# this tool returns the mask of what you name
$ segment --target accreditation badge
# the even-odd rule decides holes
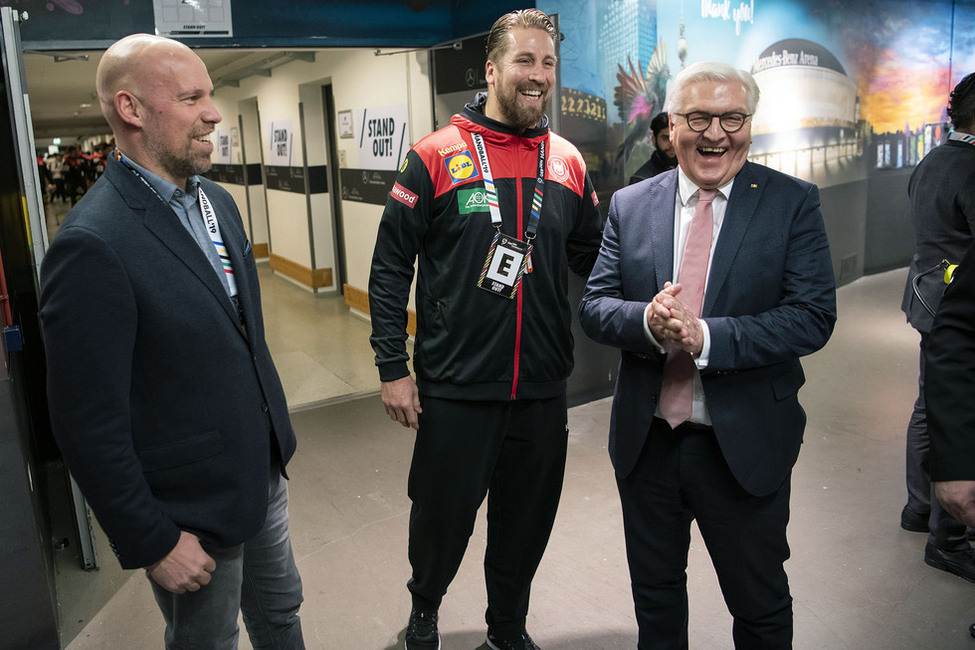
[[[479,288],[509,299],[514,298],[520,285],[532,248],[530,244],[497,232],[491,244],[477,284]]]

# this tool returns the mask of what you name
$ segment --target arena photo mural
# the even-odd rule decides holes
[[[538,8],[558,16],[564,37],[561,47],[561,132],[584,152],[604,207],[611,195],[650,156],[649,122],[663,107],[670,81],[685,66],[703,60],[721,61],[752,72],[761,90],[761,100],[753,120],[750,159],[820,185],[837,278],[842,284],[865,274],[906,266],[914,250],[905,188],[913,166],[946,135],[945,107],[950,89],[975,67],[975,6],[969,2],[892,0],[852,3],[834,0],[544,0]]]

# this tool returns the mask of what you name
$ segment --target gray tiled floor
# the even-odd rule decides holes
[[[975,620],[975,585],[922,564],[924,535],[907,533],[897,526],[903,500],[904,432],[916,389],[917,338],[898,310],[905,270],[864,278],[839,290],[840,318],[829,346],[804,362],[808,380],[801,396],[809,416],[805,445],[795,470],[790,533],[793,556],[787,566],[795,599],[796,648],[898,649],[975,647],[965,628]],[[376,650],[398,647],[408,613],[406,541],[409,503],[405,491],[413,434],[390,422],[382,411],[367,341],[368,326],[348,316],[339,300],[317,299],[279,279],[264,277],[270,342],[291,400],[327,405],[294,413],[300,451],[290,467],[293,540],[305,586],[304,629],[309,648]],[[635,647],[635,625],[629,593],[618,500],[605,447],[609,399],[571,409],[571,435],[564,493],[555,532],[534,584],[529,630],[544,649],[592,650]],[[142,574],[121,572],[102,543],[103,570],[87,575],[62,562],[59,579],[66,642],[72,650],[161,648],[162,624]],[[480,565],[485,542],[482,520],[440,614],[445,649],[478,647],[483,641],[484,593]],[[730,648],[730,624],[705,549],[695,534],[689,558],[690,642],[695,648]],[[331,387],[365,395],[353,401],[331,403]]]

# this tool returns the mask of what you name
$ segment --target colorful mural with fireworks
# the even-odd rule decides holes
[[[825,185],[843,182],[842,171],[817,166],[817,161],[863,157],[866,167],[911,166],[944,135],[945,107],[951,87],[975,67],[975,7],[942,2],[917,3],[905,0],[860,3],[832,0],[547,0],[537,4],[545,12],[558,14],[565,39],[562,45],[563,133],[582,147],[606,190],[645,161],[651,151],[646,137],[650,118],[662,108],[668,83],[683,66],[702,60],[722,61],[756,73],[763,95],[754,126],[756,138],[752,152],[759,161]]]

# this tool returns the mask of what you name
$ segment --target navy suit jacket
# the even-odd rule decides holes
[[[66,218],[43,261],[41,307],[48,368],[48,391],[53,430],[66,462],[110,540],[125,569],[154,564],[176,545],[181,529],[226,546],[242,543],[259,530],[265,520],[272,444],[285,464],[296,449],[284,393],[265,341],[256,265],[236,207],[228,192],[204,178],[201,185],[213,204],[235,273],[245,327],[209,261],[174,213],[134,173],[111,159],[104,174]]]
[[[830,254],[816,186],[748,161],[736,176],[714,253],[702,310],[711,338],[709,366],[701,372],[705,397],[719,446],[737,481],[752,495],[773,493],[788,477],[800,448],[806,416],[796,396],[805,378],[798,358],[824,346],[835,323],[835,286]],[[601,251],[579,307],[583,330],[596,341],[622,349],[610,427],[610,454],[618,477],[625,478],[634,466],[646,440],[657,405],[665,359],[647,339],[643,325],[645,307],[673,276],[674,220],[678,172],[674,170],[617,191],[612,198]]]

